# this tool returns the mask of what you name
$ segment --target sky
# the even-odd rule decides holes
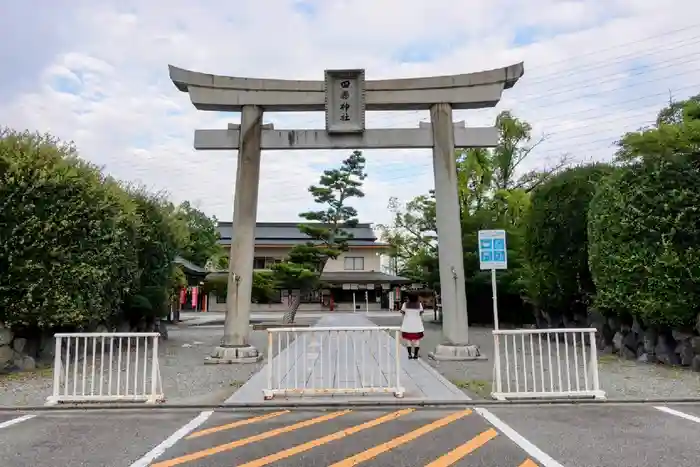
[[[525,62],[525,74],[494,109],[454,112],[454,119],[475,126],[492,126],[499,111],[509,110],[533,126],[533,143],[544,138],[521,167],[522,171],[551,167],[565,154],[573,162],[610,160],[620,135],[649,125],[670,98],[681,99],[700,93],[700,3],[689,0],[599,0],[577,1],[541,0],[371,0],[148,0],[27,0],[16,3],[6,0],[0,9],[0,126],[46,132],[75,143],[82,156],[114,177],[166,192],[174,202],[188,201],[219,220],[231,220],[236,163],[236,151],[194,151],[194,129],[221,129],[240,121],[240,114],[196,111],[185,93],[178,92],[168,77],[168,64],[202,72],[243,77],[322,80],[324,69],[365,68],[367,80],[467,73]],[[336,167],[349,151],[276,151],[263,153],[258,221],[296,221],[300,212],[315,207],[307,189],[324,169]],[[386,205],[392,196],[404,202],[434,187],[430,150],[367,150],[366,197],[352,202],[362,222],[385,223],[392,219]],[[414,128],[429,118],[428,111],[367,113],[367,128]],[[266,113],[264,119],[279,128],[324,129],[324,113],[311,113]]]

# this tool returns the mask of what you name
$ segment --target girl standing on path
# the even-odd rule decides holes
[[[422,319],[423,309],[416,294],[412,293],[408,295],[408,301],[403,304],[401,310],[403,317],[401,328],[402,337],[406,342],[409,355],[409,359],[417,359],[420,345],[420,341],[424,336],[424,328]]]

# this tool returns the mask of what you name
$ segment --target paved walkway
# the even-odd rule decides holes
[[[211,324],[216,325],[222,325],[225,318],[225,312],[191,312],[181,312],[181,319],[184,324],[190,326],[199,326]],[[281,321],[285,312],[271,311],[263,311],[261,312],[251,312],[250,319],[257,321]],[[342,313],[326,311],[301,311],[296,314],[296,319],[315,319],[324,317],[338,315],[346,315],[346,313]],[[356,315],[361,315],[367,317],[382,317],[401,317],[400,312],[390,311],[383,311],[357,312]]]
[[[385,382],[391,381],[395,375],[386,372],[386,360],[395,358],[395,340],[389,334],[382,332],[381,342],[364,340],[369,338],[353,337],[352,348],[361,349],[359,354],[354,351],[350,354],[346,339],[340,336],[319,341],[308,338],[297,338],[225,402],[242,403],[263,401],[263,391],[266,387],[269,365],[273,367],[273,376],[281,375],[280,387],[292,387],[306,380],[308,387],[351,387],[362,381],[364,387],[371,386],[381,379]],[[404,400],[421,401],[467,400],[466,395],[421,359],[409,361],[407,352],[401,346],[399,354],[401,373],[401,384],[405,389]],[[319,327],[377,327],[361,313],[324,315],[314,326]],[[393,399],[393,393],[368,393],[353,395],[277,395],[274,400],[293,400],[302,397],[316,401],[333,400],[345,400],[380,401]],[[422,349],[425,356],[429,349]]]

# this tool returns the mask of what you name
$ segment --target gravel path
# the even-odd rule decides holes
[[[601,386],[609,399],[656,398],[700,398],[700,374],[683,368],[675,368],[624,360],[614,356],[607,355],[599,357],[599,377]],[[442,340],[441,326],[430,322],[433,313],[429,312],[424,315],[425,327],[425,337],[421,344],[421,356],[442,374],[472,397],[476,399],[490,399],[490,395],[493,378],[493,341],[490,329],[476,327],[470,329],[470,341],[480,347],[482,354],[488,358],[484,361],[458,362],[437,362],[427,357],[428,353],[433,350]],[[401,320],[397,318],[371,318],[377,325],[399,325]],[[573,355],[570,359],[573,367]]]
[[[223,327],[185,326],[168,326],[169,339],[161,342],[159,350],[161,374],[166,403],[221,403],[231,395],[239,387],[264,366],[266,359],[256,364],[224,364],[218,365],[204,364],[204,360],[218,344],[223,332]],[[14,406],[43,405],[52,390],[52,369],[43,369],[32,372],[0,375],[0,406]],[[251,331],[250,340],[253,345],[266,356],[267,350],[267,331]],[[277,353],[277,347],[272,352]]]

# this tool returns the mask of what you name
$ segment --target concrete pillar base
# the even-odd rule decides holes
[[[260,362],[263,358],[263,356],[255,347],[248,345],[249,346],[231,347],[227,347],[219,346],[215,348],[211,356],[205,357],[205,364],[244,364]]]
[[[463,345],[441,344],[436,347],[435,351],[429,353],[429,357],[437,361],[459,361],[482,360],[486,360],[485,356],[481,355],[479,347],[475,345]]]

